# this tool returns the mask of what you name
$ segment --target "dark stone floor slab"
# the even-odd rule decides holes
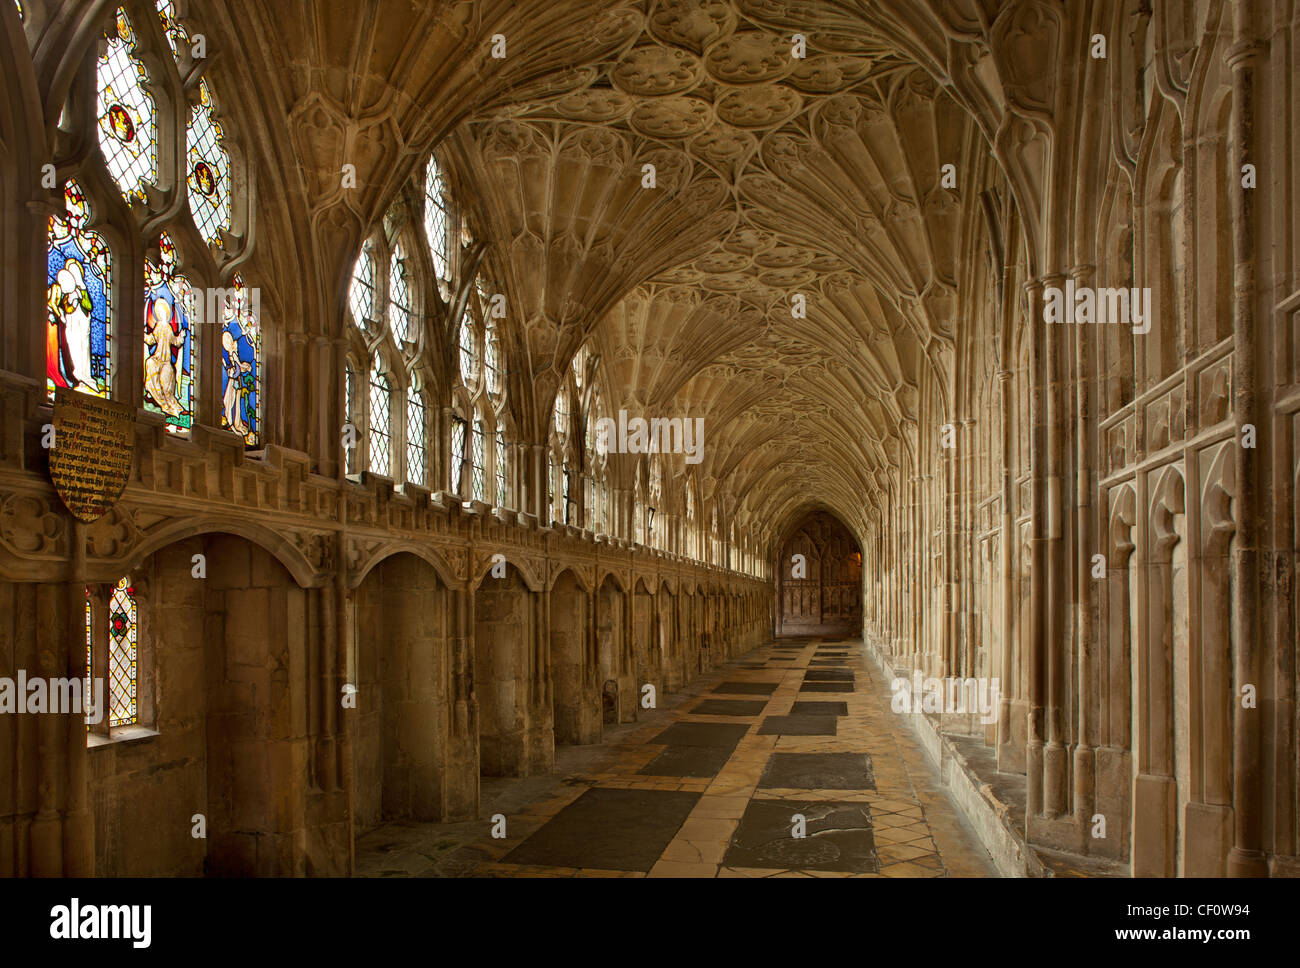
[[[751,682],[722,682],[711,691],[717,693],[726,693],[740,695],[771,695],[777,687],[777,683]]]
[[[809,682],[805,681],[799,688],[799,692],[834,692],[850,693],[855,691],[853,683],[849,682],[831,682],[817,681]]]
[[[796,701],[791,708],[791,715],[829,715],[848,716],[847,702],[837,701]]]
[[[736,667],[740,669],[753,670],[766,668],[763,663],[742,663]]]
[[[692,709],[691,713],[706,715],[741,716],[754,717],[760,715],[767,704],[767,700],[742,700],[706,699]]]
[[[646,791],[595,788],[589,790],[559,813],[502,859],[504,863],[648,872],[661,855],[699,799],[700,794],[680,791]]]
[[[766,800],[750,800],[723,861],[724,866],[742,868],[840,871],[874,873],[880,871],[868,805],[856,803],[826,803]],[[798,839],[792,836],[795,814],[804,816],[805,837]]]
[[[834,658],[830,659],[822,658],[815,658],[810,661],[810,665],[815,666],[832,666],[846,668],[844,659]]]
[[[853,682],[855,677],[853,672],[849,670],[811,669],[805,672],[804,682]]]
[[[876,790],[870,756],[862,753],[774,753],[769,759],[758,784],[759,788],[810,789]]]
[[[734,747],[723,747],[670,745],[637,773],[641,775],[688,778],[704,778],[715,777],[734,752]]]
[[[765,718],[757,733],[761,735],[835,736],[837,732],[837,720],[835,715],[804,715],[770,716]]]
[[[729,724],[686,722],[679,722],[670,726],[649,742],[653,744],[663,744],[673,746],[715,747],[733,750],[749,729],[748,724]]]
[[[814,657],[819,658],[828,658],[832,657],[841,658],[848,658],[848,652],[836,651],[818,651],[814,653]]]

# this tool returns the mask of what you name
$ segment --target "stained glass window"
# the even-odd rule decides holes
[[[144,185],[156,183],[158,169],[157,154],[157,121],[153,96],[144,88],[149,79],[144,67],[133,55],[136,39],[125,10],[118,8],[115,34],[106,35],[107,47],[97,64],[97,113],[99,128],[99,143],[109,172],[127,201],[146,202]]]
[[[14,0],[20,20],[25,19],[24,11],[20,0]]]
[[[507,459],[506,444],[503,429],[498,425],[495,438],[496,503],[498,507],[505,507],[507,502]]]
[[[389,382],[383,371],[380,358],[376,355],[370,376],[369,417],[369,468],[372,473],[388,476],[391,472],[391,407]]]
[[[362,251],[355,265],[349,296],[350,307],[355,321],[364,331],[368,326],[368,321],[374,317],[374,265],[372,256],[368,248]]]
[[[495,396],[500,396],[502,388],[498,339],[495,324],[490,318],[486,327],[484,360],[488,391]]]
[[[454,493],[460,494],[461,482],[461,476],[465,458],[466,436],[467,425],[463,418],[457,416],[452,419],[452,449],[451,480],[450,485]]]
[[[477,361],[472,319],[467,309],[461,320],[458,337],[461,379],[464,384],[471,387],[476,383]]]
[[[393,254],[390,273],[389,312],[390,327],[394,336],[399,342],[410,340],[410,328],[411,304],[406,255],[402,246],[399,242]]]
[[[222,335],[222,426],[242,435],[249,446],[258,446],[261,441],[261,336],[256,294],[246,288],[240,275],[236,275],[232,281],[233,288],[225,292]]]
[[[476,415],[473,432],[472,449],[472,493],[474,500],[486,501],[486,478],[487,472],[485,450],[485,436],[483,420],[480,416]]]
[[[133,587],[127,578],[122,578],[111,594],[109,613],[109,726],[114,727],[134,724],[137,720],[137,612]]]
[[[588,530],[595,531],[596,527],[597,500],[596,481],[594,477],[588,475],[587,480],[586,509],[586,525]]]
[[[211,244],[220,242],[220,231],[229,231],[231,224],[230,163],[221,126],[215,119],[209,88],[205,79],[199,85],[200,103],[193,109],[187,131],[189,204],[196,224],[205,241]]]
[[[562,484],[563,504],[563,519],[566,524],[570,524],[571,492],[571,471],[567,462],[563,466]]]
[[[175,6],[172,0],[157,0],[157,8],[164,32],[175,58],[179,62],[181,55],[181,48],[189,46],[189,36],[184,27],[180,25],[176,18]]]
[[[198,370],[195,357],[197,347],[193,337],[193,322],[195,318],[195,294],[187,278],[177,272],[177,257],[175,247],[168,235],[163,232],[159,245],[160,253],[159,266],[147,260],[145,264],[144,377],[144,402],[147,410],[165,415],[167,430],[186,434],[194,425],[194,381]]]
[[[407,403],[407,479],[423,487],[426,483],[426,413],[423,389],[413,380]]]
[[[450,279],[449,264],[449,218],[445,200],[446,188],[436,158],[431,155],[426,171],[424,226],[436,277],[444,281]]]
[[[65,214],[50,217],[48,228],[47,290],[47,387],[49,398],[53,399],[55,387],[65,387],[99,397],[111,396],[109,370],[112,332],[111,255],[103,235],[85,229],[92,216],[89,205],[78,183],[70,180],[65,187]]]

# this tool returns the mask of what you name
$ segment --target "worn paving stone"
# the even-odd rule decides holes
[[[801,715],[812,714],[844,716],[848,715],[848,702],[826,701],[796,701],[791,708],[791,715]]]
[[[753,800],[749,804],[725,855],[723,865],[734,868],[860,872],[878,872],[880,868],[867,804]],[[792,834],[795,814],[805,817],[805,838],[795,838]]]
[[[701,794],[677,791],[650,791],[595,788],[587,791],[501,860],[506,863],[551,867],[596,868],[605,870],[648,871],[660,857],[699,799]]]
[[[876,790],[876,785],[869,753],[773,753],[765,767],[758,784],[759,788],[788,789],[847,790]]]
[[[713,693],[726,693],[740,695],[771,695],[777,687],[777,683],[753,682],[742,682],[728,681],[720,684],[713,689]]]
[[[815,682],[805,682],[800,685],[799,692],[816,692],[849,693],[854,692],[854,687],[852,683],[836,682]]]
[[[638,775],[651,776],[692,778],[711,778],[716,776],[733,754],[734,747],[675,745],[668,747],[645,766],[637,771]]]
[[[686,722],[678,722],[668,727],[649,742],[653,744],[663,744],[673,746],[698,746],[724,748],[732,751],[749,730],[749,726],[745,724],[729,724]]]
[[[758,735],[834,736],[837,732],[837,718],[832,715],[789,715],[787,716],[770,716],[765,718],[758,731]]]
[[[831,682],[854,682],[855,676],[852,671],[847,671],[824,669],[810,669],[805,673],[804,682],[826,681]]]
[[[690,711],[695,714],[756,717],[762,713],[767,704],[767,700],[746,700],[706,699],[699,703]]]

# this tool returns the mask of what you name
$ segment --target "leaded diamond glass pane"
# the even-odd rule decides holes
[[[376,359],[370,382],[369,463],[371,473],[387,476],[391,474],[391,405],[389,384],[387,378],[381,370],[379,360]]]
[[[109,611],[109,683],[110,727],[129,725],[137,722],[137,614],[133,586],[123,577],[112,592]]]

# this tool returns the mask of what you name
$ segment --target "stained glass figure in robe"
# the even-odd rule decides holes
[[[75,180],[65,185],[65,214],[50,217],[48,228],[47,278],[47,394],[52,401],[56,387],[62,387],[101,397],[110,396],[109,368],[111,344],[111,256],[103,236],[86,228],[91,216],[89,204]]]
[[[234,279],[235,296],[226,300],[221,338],[222,348],[222,425],[242,435],[249,447],[260,445],[261,353],[261,335],[256,310],[251,305],[249,292],[238,275]]]
[[[145,405],[148,410],[166,415],[167,430],[177,433],[187,432],[193,427],[194,376],[196,372],[193,333],[195,302],[193,290],[185,276],[178,273],[176,250],[169,236],[165,232],[161,237],[159,266],[146,260],[145,269],[144,372]]]

